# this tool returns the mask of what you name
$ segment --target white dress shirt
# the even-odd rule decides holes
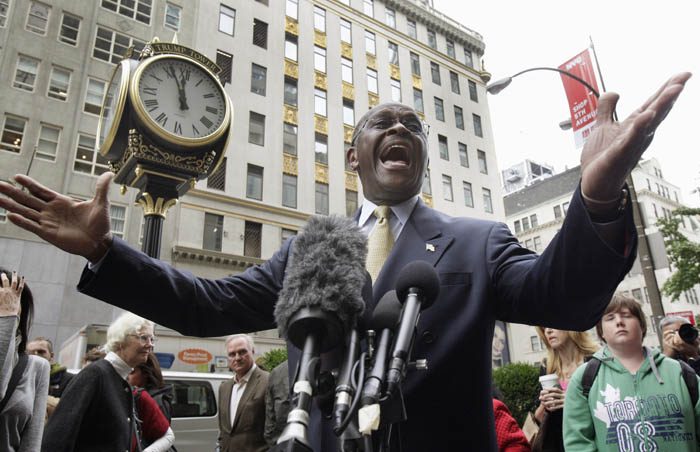
[[[238,405],[244,391],[247,383],[256,367],[255,362],[247,372],[239,381],[237,375],[234,375],[234,380],[235,382],[232,388],[231,398],[230,403],[230,418],[231,426],[233,427],[234,420],[235,418]]]
[[[408,220],[418,200],[418,195],[416,195],[398,204],[390,206],[392,214],[389,219],[389,224],[395,243],[399,236]],[[367,236],[369,236],[377,222],[377,218],[372,214],[378,205],[367,199],[366,198],[363,202],[358,222],[358,225],[363,233]]]

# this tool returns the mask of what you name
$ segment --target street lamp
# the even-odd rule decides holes
[[[626,178],[633,211],[633,219],[639,240],[638,247],[638,257],[646,285],[653,316],[657,323],[665,316],[658,284],[655,273],[653,260],[650,250],[648,238],[645,232],[644,220],[641,214],[631,174]],[[599,94],[589,83],[573,74],[558,68],[542,67],[534,67],[519,72],[512,76],[498,80],[488,85],[486,89],[491,94],[497,94],[507,87],[515,77],[528,72],[542,70],[554,71],[576,80],[585,86],[599,99]],[[559,122],[559,127],[563,130],[571,129],[571,119]],[[663,347],[663,338],[657,327],[659,342]],[[613,111],[613,117],[617,122],[617,114]]]

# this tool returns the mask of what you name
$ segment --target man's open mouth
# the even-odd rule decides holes
[[[410,163],[409,152],[407,147],[401,144],[395,144],[390,146],[381,153],[380,158],[381,162],[385,164],[398,164],[407,165]]]

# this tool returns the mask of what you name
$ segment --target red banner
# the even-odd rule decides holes
[[[568,100],[570,109],[572,126],[574,134],[575,141],[577,148],[583,145],[590,134],[595,123],[597,112],[597,99],[594,93],[590,90],[582,83],[564,74],[560,74]],[[570,73],[584,80],[596,90],[599,92],[593,65],[591,61],[590,53],[588,49],[582,52],[558,67],[560,69]]]
[[[685,311],[671,312],[666,313],[667,316],[671,315],[675,315],[687,318],[694,327],[696,323],[695,321],[695,317],[693,314],[693,312],[688,310],[689,311]]]

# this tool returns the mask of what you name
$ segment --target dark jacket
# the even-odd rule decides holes
[[[270,372],[268,384],[265,399],[266,410],[264,435],[267,442],[270,446],[274,445],[282,432],[287,423],[287,418],[290,408],[290,393],[289,380],[288,361],[285,360]]]

